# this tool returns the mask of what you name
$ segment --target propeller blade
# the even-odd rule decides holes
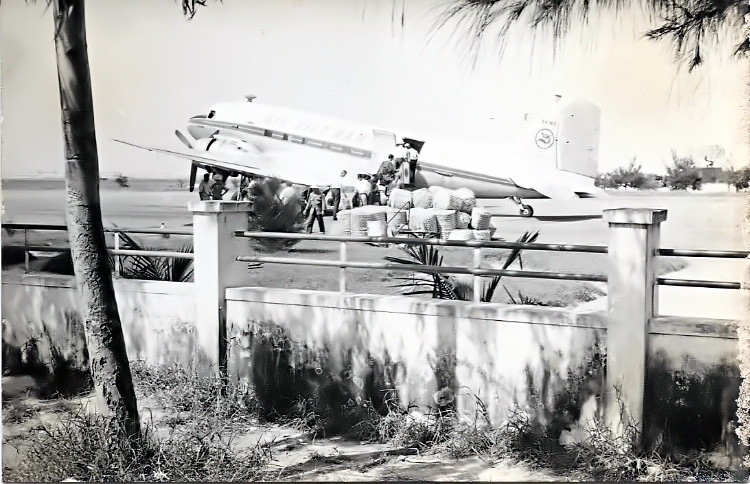
[[[186,136],[178,130],[175,130],[175,134],[179,140],[189,148],[193,148],[192,144]]]
[[[198,166],[194,163],[193,164],[192,162],[190,172],[189,191],[193,193],[197,174],[197,170]]]

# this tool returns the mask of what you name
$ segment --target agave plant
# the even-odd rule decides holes
[[[282,183],[279,179],[269,177],[251,184],[248,188],[249,196],[253,204],[253,211],[249,219],[249,230],[254,231],[298,233],[304,229],[304,217],[298,200],[283,201],[279,195],[283,188]],[[292,239],[258,239],[253,241],[259,250],[270,252],[288,249],[295,245],[299,241]]]
[[[416,271],[421,274],[410,277],[399,277],[400,283],[394,287],[410,288],[403,293],[408,295],[427,294],[432,294],[432,298],[470,301],[472,297],[473,286],[470,282],[441,274],[433,271]],[[404,264],[415,264],[431,266],[442,266],[443,258],[436,246],[416,245],[402,245],[398,247],[410,257],[408,258],[385,256],[386,261]],[[485,302],[491,301],[497,288],[501,282],[502,276],[498,275],[483,283],[481,292],[480,301]],[[517,261],[523,269],[522,256],[523,248],[513,248],[504,260],[501,269],[506,270]],[[532,233],[527,231],[518,238],[516,242],[525,243],[532,243],[539,237],[539,231]]]
[[[123,256],[110,256],[110,264],[114,269],[114,257],[120,257],[120,265],[119,276],[128,279],[155,280],[177,282],[188,282],[192,280],[193,274],[193,261],[189,258],[174,258],[134,255],[127,255]],[[120,232],[119,236],[121,240],[120,248],[131,250],[154,250],[156,249],[143,246],[141,242],[126,233]],[[172,250],[188,254],[193,252],[192,242]]]

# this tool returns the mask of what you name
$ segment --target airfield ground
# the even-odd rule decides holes
[[[515,205],[507,200],[481,200],[494,214],[492,222],[498,229],[495,236],[514,241],[525,231],[540,231],[538,242],[607,245],[608,227],[601,217],[603,210],[609,208],[663,208],[668,210],[668,219],[662,226],[661,247],[742,250],[750,244],[743,236],[742,223],[746,202],[746,193],[624,192],[612,191],[594,199],[542,200],[531,201],[536,213],[532,219],[518,217]],[[190,225],[192,216],[187,209],[188,201],[198,198],[174,181],[136,180],[126,189],[109,181],[103,182],[101,194],[105,226],[152,228],[164,223],[167,228],[182,229]],[[64,192],[59,182],[29,181],[9,181],[3,185],[3,222],[64,224]],[[747,306],[739,291],[678,288],[660,288],[660,306],[663,314],[715,317],[740,317]],[[505,279],[504,284],[515,297],[519,291],[526,295],[554,305],[574,305],[587,302],[606,293],[605,284],[565,281],[550,281],[523,279]],[[248,272],[248,285],[326,290],[338,291],[338,268],[320,268],[301,270],[296,266],[268,265]],[[745,261],[662,258],[660,273],[680,271],[675,277],[722,280],[743,280],[747,267]],[[551,270],[601,274],[606,270],[606,255],[568,253],[526,252],[523,257],[524,267],[533,270]],[[386,271],[351,270],[348,285],[349,291],[382,294],[397,294],[394,277],[402,274]],[[288,252],[288,257],[338,259],[338,242],[302,241]],[[348,254],[350,260],[382,261],[383,257],[403,255],[398,248],[351,244]],[[444,248],[445,265],[470,265],[472,252],[457,248]],[[64,233],[40,232],[30,236],[31,243],[58,246],[65,243]],[[162,247],[180,245],[189,241],[184,237],[142,236],[144,244]],[[485,261],[490,264],[501,260],[505,251],[486,251]],[[3,245],[14,245],[23,241],[20,235],[9,236],[3,232]],[[341,229],[327,216],[325,224],[330,234]],[[508,300],[506,293],[500,289],[494,299],[500,303]],[[681,300],[702,301],[686,306]],[[602,299],[588,304],[602,306]]]
[[[525,231],[540,230],[539,242],[605,244],[609,233],[600,215],[605,208],[644,207],[668,209],[668,221],[662,225],[662,247],[746,250],[750,245],[742,230],[746,204],[745,194],[709,193],[614,192],[597,199],[557,201],[547,200],[533,202],[537,216],[529,220],[517,217],[514,204],[499,199],[482,202],[494,212],[493,222],[498,228],[497,237],[514,240]],[[570,477],[505,458],[490,461],[476,457],[450,460],[438,455],[386,456],[383,445],[343,440],[339,437],[314,439],[294,428],[258,423],[240,436],[242,444],[250,446],[261,440],[271,442],[273,459],[264,471],[268,480],[476,480],[529,481],[564,480]],[[171,182],[143,182],[124,189],[105,182],[101,193],[105,224],[126,227],[158,227],[162,222],[169,228],[183,228],[192,221],[186,204],[197,197]],[[7,471],[23,458],[23,437],[37,422],[57,419],[65,406],[76,408],[94,398],[88,394],[72,401],[40,400],[34,397],[35,382],[28,376],[3,376],[3,461]],[[64,193],[59,183],[3,184],[3,222],[63,224]],[[660,313],[728,318],[741,317],[748,306],[742,291],[677,288],[660,288]],[[566,305],[584,304],[606,308],[605,284],[509,279],[503,281],[514,295],[519,290],[538,299]],[[301,270],[295,266],[269,266],[248,272],[248,285],[338,290],[338,269]],[[748,270],[747,262],[665,258],[659,271],[679,277],[724,280],[743,280]],[[606,270],[606,256],[568,253],[526,252],[523,266],[529,269],[571,271],[598,274]],[[352,271],[349,283],[351,292],[394,293],[392,272]],[[290,257],[338,258],[338,243],[303,241],[288,253]],[[350,260],[378,261],[386,255],[399,255],[398,249],[355,244],[349,248]],[[157,427],[174,418],[168,408],[162,408],[139,393],[139,405]],[[48,232],[31,235],[31,243],[58,246],[65,243],[64,233]],[[471,250],[445,249],[446,265],[470,264]],[[177,246],[187,241],[183,236],[144,238],[144,242],[157,246]],[[24,239],[18,234],[10,236],[3,230],[3,246],[18,244]],[[502,252],[488,253],[488,262],[501,256]],[[495,299],[502,302],[508,297],[500,290]],[[328,216],[326,226],[337,230]],[[9,270],[21,272],[18,264]],[[23,416],[16,420],[4,415]]]

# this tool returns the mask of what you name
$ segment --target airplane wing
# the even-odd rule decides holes
[[[189,160],[201,168],[212,167],[220,168],[229,171],[265,177],[274,177],[295,184],[308,186],[310,183],[303,183],[299,180],[289,179],[285,176],[279,176],[269,171],[258,166],[253,166],[235,161],[231,161],[227,160],[219,154],[207,152],[200,152],[195,150],[187,151],[180,151],[169,149],[145,146],[122,140],[116,139],[112,139],[117,142],[137,148],[153,152],[165,154]],[[258,165],[268,164],[260,156],[247,153],[242,156],[254,157],[253,161]]]

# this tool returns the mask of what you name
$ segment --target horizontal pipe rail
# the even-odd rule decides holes
[[[156,228],[152,229],[144,228],[139,229],[137,228],[121,228],[118,227],[114,228],[105,228],[104,231],[108,233],[122,233],[145,234],[155,234],[186,235],[193,235],[193,231],[189,229],[166,229]]]
[[[416,245],[429,245],[459,247],[509,249],[516,248],[530,250],[577,252],[597,253],[606,254],[609,249],[605,246],[599,246],[564,244],[549,244],[496,241],[483,241],[475,240],[467,241],[436,239],[425,239],[414,237],[384,237],[362,236],[345,236],[314,234],[266,232],[235,231],[235,235],[239,237],[277,239],[311,240],[341,242],[386,243]]]
[[[490,269],[480,269],[450,266],[438,266],[414,264],[356,262],[343,262],[339,260],[300,259],[294,258],[255,256],[238,256],[236,260],[242,262],[248,262],[315,266],[349,268],[403,271],[410,272],[451,274],[465,274],[483,276],[503,276],[521,278],[570,280],[597,282],[607,282],[607,276],[584,274],[525,271]]]
[[[657,278],[658,285],[669,286],[692,287],[722,289],[742,289],[742,284],[739,282],[714,281],[700,280],[672,279],[668,278]]]
[[[750,252],[746,251],[735,251],[713,250],[700,250],[678,249],[663,249],[658,250],[658,255],[663,256],[694,257],[721,258],[736,259],[744,259],[750,257]]]
[[[159,234],[182,235],[193,235],[193,231],[190,229],[144,228],[114,227],[107,227],[102,230],[107,233],[123,233],[146,234]],[[26,224],[8,223],[2,225],[2,229],[23,230],[61,231],[67,231],[67,225],[45,224]]]
[[[110,249],[109,253],[113,255],[134,256],[160,257],[173,258],[194,259],[194,253],[190,253],[170,251],[139,250],[115,249]]]
[[[188,253],[172,251],[144,250],[118,249],[108,249],[109,253],[114,255],[135,256],[150,256],[172,258],[179,258],[194,259],[194,253]],[[32,246],[24,247],[25,251],[44,252],[67,252],[71,249],[67,247]],[[12,246],[15,247],[22,247],[20,246]]]
[[[9,246],[10,247],[16,247],[24,249],[25,251],[44,252],[66,252],[70,250],[68,247],[61,247],[39,246],[13,246]]]
[[[67,231],[67,225],[51,224],[30,224],[8,223],[2,223],[2,229],[23,230],[38,230],[61,231]]]

